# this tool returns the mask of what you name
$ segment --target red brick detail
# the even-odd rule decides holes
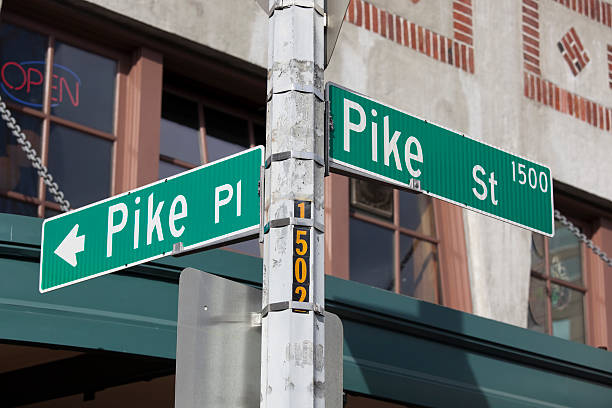
[[[559,112],[573,116],[593,126],[606,131],[612,130],[612,108],[604,106],[596,102],[592,101],[563,89],[550,81],[543,79],[538,75],[525,71],[524,74],[524,96],[530,99],[543,104],[552,108]]]
[[[423,28],[422,26],[418,26],[417,33],[418,31],[418,48],[419,52],[424,53],[424,45],[423,32]]]
[[[468,50],[468,65],[469,71],[472,75],[474,72],[474,49],[473,47],[469,47]],[[612,86],[612,81],[611,83],[611,88]]]
[[[380,10],[380,35],[387,37],[387,14],[384,10]]]
[[[453,11],[453,17],[454,21],[462,23],[468,27],[472,27],[472,18],[465,15],[455,11],[454,13]]]
[[[590,60],[587,53],[584,49],[579,37],[574,28],[572,27],[562,38],[557,44],[558,48],[573,74],[575,76],[583,70]]]
[[[470,0],[469,2],[460,0],[453,0],[453,19],[454,39],[472,46],[473,42],[472,5]]]
[[[523,48],[524,68],[534,74],[541,75],[540,66],[539,38],[539,17],[538,4],[532,0],[524,0],[522,8],[523,14],[523,22],[522,26],[523,30]]]
[[[349,5],[345,18],[346,18],[346,20],[354,24],[356,23],[355,14],[356,2],[354,1],[352,1]]]
[[[401,19],[399,16],[395,16],[395,25],[396,23],[395,30],[395,39],[398,44],[402,44],[402,36],[403,38],[402,29],[402,24]]]
[[[609,2],[601,0],[571,0],[573,1],[565,0],[552,0],[555,2],[591,19],[608,27],[612,27],[612,4]]]
[[[379,18],[379,12],[377,8],[373,5],[372,6],[372,30],[373,32],[378,34],[379,32],[379,22],[378,24]]]
[[[612,108],[604,106],[560,87],[552,82],[542,77],[540,66],[539,21],[539,0],[522,0],[523,43],[524,83],[524,97],[550,107],[557,111],[574,117],[604,131],[612,131]],[[574,28],[571,28],[556,45],[575,76],[591,61]],[[581,14],[589,17],[610,27],[612,23],[612,9],[611,4],[600,0],[552,0]],[[607,45],[607,49],[609,76],[609,85],[612,89],[612,45]]]
[[[609,86],[612,90],[612,45],[608,44],[607,47],[607,59],[609,75],[608,79],[609,81]]]
[[[471,6],[468,6],[459,1],[454,1],[453,4],[453,9],[457,11],[461,12],[467,15],[471,15],[472,9],[471,11]]]
[[[447,37],[407,20],[403,17],[378,8],[364,0],[351,0],[344,20],[365,29],[441,62],[454,66],[470,74],[475,73],[472,9],[472,0],[453,0],[453,19],[451,23],[453,28],[453,38]],[[532,49],[537,49],[537,46],[532,46]]]
[[[437,33],[433,33],[432,43],[433,49],[433,58],[437,60],[439,59],[439,54],[438,50],[439,42],[439,37]]]

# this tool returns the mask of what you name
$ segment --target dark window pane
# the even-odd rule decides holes
[[[48,218],[56,216],[61,214],[64,212],[54,210],[49,208],[45,208],[45,218]]]
[[[228,249],[256,257],[261,257],[260,246],[258,237],[250,240],[224,246],[223,249]]]
[[[49,143],[49,169],[73,208],[78,208],[82,206],[108,197],[110,193],[111,179],[111,168],[112,148],[113,144],[109,141],[58,125],[52,124]],[[54,201],[52,194],[47,192],[48,201]]]
[[[42,108],[43,98],[46,52],[48,42],[47,37],[3,22],[0,26],[0,49],[1,79],[0,86],[3,96],[21,104],[38,109]]]
[[[568,228],[557,222],[555,228],[555,233],[554,237],[550,239],[549,244],[550,268],[550,273],[552,277],[578,284],[582,284],[582,266],[580,250],[580,244],[578,240]]]
[[[232,155],[241,151],[247,147],[241,145],[228,142],[222,139],[219,139],[215,137],[207,136],[206,142],[207,142],[208,157],[208,161],[212,162],[225,157]]]
[[[530,281],[528,309],[528,327],[529,329],[543,333],[547,333],[547,307],[546,282],[531,276]]]
[[[37,217],[37,207],[36,205],[0,196],[0,213],[8,213],[28,216]]]
[[[160,129],[160,154],[195,165],[200,165],[202,162],[202,154],[199,131],[181,124],[162,118]]]
[[[545,274],[545,240],[543,236],[536,233],[532,233],[531,258],[531,271],[537,272],[541,274]]]
[[[159,164],[159,172],[158,170],[159,179],[161,179],[175,175],[183,172],[189,170],[185,168],[172,163],[169,163],[164,161],[160,161]]]
[[[553,333],[554,336],[581,343],[585,342],[583,294],[579,292],[560,285],[552,284],[551,287],[552,317]]]
[[[394,290],[393,256],[394,252],[393,243],[393,231],[357,219],[351,218],[350,225],[350,279],[373,286],[388,290]]]
[[[355,208],[366,211],[371,214],[382,217],[389,221],[393,221],[393,189],[380,183],[356,179],[351,179],[351,205]]]
[[[260,145],[265,146],[266,144],[266,133],[265,126],[256,124],[254,127],[255,145]]]
[[[36,170],[32,167],[31,162],[18,144],[14,136],[2,122],[0,125],[0,191],[13,191],[21,193],[28,196],[38,197],[38,178]],[[30,116],[14,113],[14,117],[24,132],[28,140],[40,156],[41,137],[40,135],[41,129],[41,120]]]
[[[248,124],[246,120],[224,113],[209,108],[205,108],[205,117],[207,156],[209,162],[211,162],[238,152],[242,151],[250,146],[248,134]]]
[[[186,99],[168,92],[163,92],[162,99],[162,118],[182,125],[192,129],[199,129],[200,125],[198,115],[198,104],[192,100]]]
[[[400,224],[402,227],[417,231],[423,234],[430,236],[435,235],[434,224],[433,202],[431,198],[423,194],[415,194],[403,191],[399,191],[400,201]]]
[[[79,49],[61,42],[56,42],[55,48],[51,95],[52,114],[91,127],[113,134],[115,91],[116,61]]]
[[[435,303],[437,301],[436,297],[437,277],[438,272],[436,247],[431,243],[402,234],[400,237],[400,293]]]

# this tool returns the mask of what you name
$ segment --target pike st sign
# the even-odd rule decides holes
[[[333,84],[327,84],[329,138],[329,165],[333,171],[374,179],[404,188],[419,190],[426,194],[528,229],[552,237],[554,230],[552,181],[549,168],[470,138],[464,135],[403,112]]]
[[[180,244],[181,250],[191,250],[257,234],[260,223],[260,204],[259,187],[261,168],[264,162],[264,148],[260,146],[137,189],[46,220],[43,222],[39,291],[45,292],[172,254],[176,244]]]

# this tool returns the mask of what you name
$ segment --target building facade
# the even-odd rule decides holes
[[[417,195],[380,184],[333,174],[325,179],[325,262],[327,307],[342,318],[344,326],[344,377],[347,407],[440,406],[608,406],[612,401],[612,339],[612,270],[563,224],[557,221],[552,239],[424,195]],[[267,16],[254,0],[140,0],[0,0],[0,94],[74,209],[266,142]],[[552,168],[555,207],[606,253],[612,254],[612,188],[605,178],[611,170],[609,139],[612,134],[612,3],[599,0],[429,0],[352,0],[324,78],[397,108]],[[6,405],[39,406],[173,405],[177,281],[181,268],[192,267],[255,285],[261,285],[260,246],[256,239],[181,258],[171,257],[41,296],[37,289],[41,219],[62,211],[4,124],[0,130],[0,297],[0,383],[7,384]],[[48,384],[33,392],[24,392],[22,381]],[[52,377],[64,372],[66,381]]]

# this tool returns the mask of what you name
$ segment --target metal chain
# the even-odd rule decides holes
[[[581,230],[577,227],[557,210],[555,210],[554,213],[555,218],[561,222],[565,226],[582,242],[604,261],[607,265],[612,267],[612,260],[608,257],[606,253],[601,250],[598,246],[594,244],[592,240],[588,239],[586,235],[580,231]]]
[[[70,204],[68,200],[64,198],[64,193],[60,190],[58,185],[54,180],[47,167],[43,165],[42,161],[22,130],[0,96],[0,116],[5,121],[6,125],[15,137],[22,150],[26,153],[27,158],[31,161],[32,165],[37,171],[38,175],[42,178],[45,184],[53,195],[56,202],[60,204],[61,209],[64,211],[70,211]]]

